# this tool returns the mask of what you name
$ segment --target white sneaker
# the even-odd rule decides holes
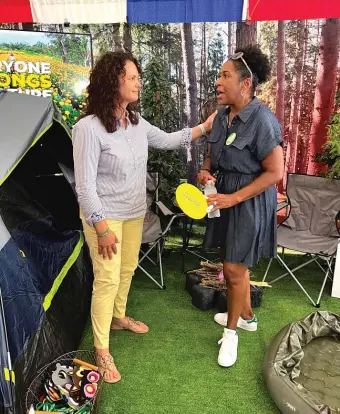
[[[235,364],[237,359],[238,337],[236,331],[230,330],[225,327],[223,336],[218,342],[218,344],[221,344],[218,357],[218,364],[223,367],[230,367]]]
[[[253,332],[257,330],[258,324],[258,322],[256,316],[254,315],[253,319],[249,320],[245,320],[241,317],[240,316],[237,323],[237,327],[247,331]],[[216,322],[221,325],[226,327],[228,319],[228,313],[217,313],[214,317],[215,322]]]

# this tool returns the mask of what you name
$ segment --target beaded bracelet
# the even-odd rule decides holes
[[[204,126],[204,124],[199,124],[198,126],[200,129],[202,136],[205,136],[207,134],[206,130]]]
[[[104,237],[109,234],[110,228],[109,230],[109,226],[106,231],[103,233],[97,233],[97,236],[101,238]]]

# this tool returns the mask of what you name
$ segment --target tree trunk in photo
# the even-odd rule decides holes
[[[307,173],[307,165],[306,161],[308,149],[308,134],[306,132],[310,123],[308,117],[308,113],[312,112],[312,109],[309,109],[310,101],[308,91],[306,86],[308,83],[306,78],[305,80],[305,73],[308,54],[308,20],[304,21],[303,36],[303,55],[302,59],[301,82],[301,91],[299,99],[298,116],[297,125],[297,129],[296,134],[298,138],[297,141],[297,154],[295,172],[303,174]]]
[[[112,25],[112,41],[113,39],[112,50],[115,51],[121,51],[123,50],[122,39],[120,32],[120,23],[115,23],[113,24]]]
[[[55,35],[57,36],[57,40],[59,44],[61,52],[61,56],[63,64],[68,62],[67,55],[67,50],[65,42],[65,36],[63,33]],[[61,24],[60,26],[62,26]]]
[[[285,21],[278,21],[278,44],[277,48],[278,52],[277,65],[277,81],[276,104],[276,115],[281,125],[282,131],[282,135],[284,138],[285,124],[284,120],[285,112]],[[279,183],[278,188],[279,192],[282,193],[286,186],[286,162],[285,167],[285,173],[282,181]]]
[[[276,105],[276,115],[281,125],[283,132],[284,130],[284,120],[285,98],[285,21],[278,21],[278,43],[277,50],[278,48],[277,71],[277,82]]]
[[[171,82],[171,61],[172,63],[171,54],[171,45],[172,47],[171,40],[172,36],[171,31],[171,26],[169,25],[167,25],[167,31],[166,35],[167,35],[166,41],[167,47],[167,53],[168,57],[167,58],[167,62],[165,62],[167,75],[166,76],[168,81]]]
[[[306,21],[299,21],[297,24],[297,41],[296,45],[297,49],[297,53],[295,61],[295,66],[294,71],[295,73],[293,85],[293,91],[291,105],[290,119],[288,137],[290,148],[290,157],[288,161],[288,172],[296,172],[296,167],[298,147],[298,133],[299,119],[303,73],[304,53],[304,44],[305,29]]]
[[[32,23],[22,23],[22,30],[27,31],[34,31],[34,24]]]
[[[202,22],[202,36],[201,55],[200,76],[200,83],[199,81],[200,87],[200,94],[199,92],[200,98],[200,108],[203,103],[205,99],[205,88],[206,84],[205,80],[206,72],[206,24]]]
[[[233,53],[232,50],[232,44],[233,46],[232,39],[232,24],[233,24],[232,22],[228,22],[228,56],[229,56]]]
[[[238,22],[237,24],[236,35],[236,48],[243,48],[249,45],[253,45],[257,43],[257,23],[255,22],[250,23],[250,24],[242,22]]]
[[[191,23],[183,23],[181,27],[182,49],[184,66],[184,76],[186,87],[186,97],[188,121],[188,126],[191,127],[197,125],[198,118],[197,95],[197,84],[194,55],[194,46]],[[187,178],[189,183],[194,184],[195,182],[195,178],[199,168],[198,155],[198,149],[196,143],[193,142],[191,152],[192,160],[189,164],[188,169],[188,176]]]
[[[179,120],[180,118],[180,128],[182,129],[184,126],[186,120],[184,108],[185,107],[184,102],[185,104],[185,94],[184,73],[183,64],[181,61],[179,64],[179,109],[180,115]]]
[[[316,86],[314,102],[313,118],[309,140],[309,147],[308,174],[319,175],[324,168],[320,163],[314,162],[314,158],[317,153],[321,153],[323,146],[327,139],[327,122],[329,122],[334,106],[334,99],[336,87],[336,79],[339,56],[340,23],[340,19],[327,19],[322,29],[316,82]]]
[[[175,79],[176,90],[176,94],[178,102],[178,129],[180,129],[182,128],[181,119],[181,108],[180,95],[181,91],[180,82],[181,82],[180,77],[180,68],[181,64],[180,62],[176,62],[175,67],[176,78]]]
[[[123,46],[124,50],[128,52],[132,52],[132,38],[131,29],[131,25],[127,23],[124,23],[123,32]]]
[[[308,75],[304,73],[299,117],[299,121],[298,134],[300,138],[299,141],[298,153],[299,157],[298,164],[298,172],[302,174],[307,174],[308,166],[308,161],[309,137],[311,129],[314,99],[314,90],[317,68],[317,52],[315,52],[312,57],[313,65],[311,74]],[[307,20],[306,25],[304,47],[304,72],[306,71],[308,61],[311,60],[308,45],[309,37],[312,37],[314,29],[313,24],[309,24]],[[320,42],[319,35],[319,29],[320,21],[318,21],[317,34],[318,43]],[[308,30],[311,25],[311,32]]]

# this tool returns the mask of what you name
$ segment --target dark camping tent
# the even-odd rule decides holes
[[[69,129],[51,100],[9,92],[1,92],[0,97],[0,123],[1,127],[0,148],[0,356],[0,414],[26,413],[25,396],[27,389],[41,367],[66,352],[77,349],[89,312],[93,275],[88,253],[84,243],[73,184],[68,181],[68,171],[73,171],[72,146]]]

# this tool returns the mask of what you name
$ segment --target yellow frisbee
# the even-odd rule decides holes
[[[183,183],[177,187],[176,192],[176,200],[179,206],[184,213],[189,217],[195,219],[201,219],[206,216],[208,206],[207,201],[203,193],[196,187],[192,185],[187,183]]]

